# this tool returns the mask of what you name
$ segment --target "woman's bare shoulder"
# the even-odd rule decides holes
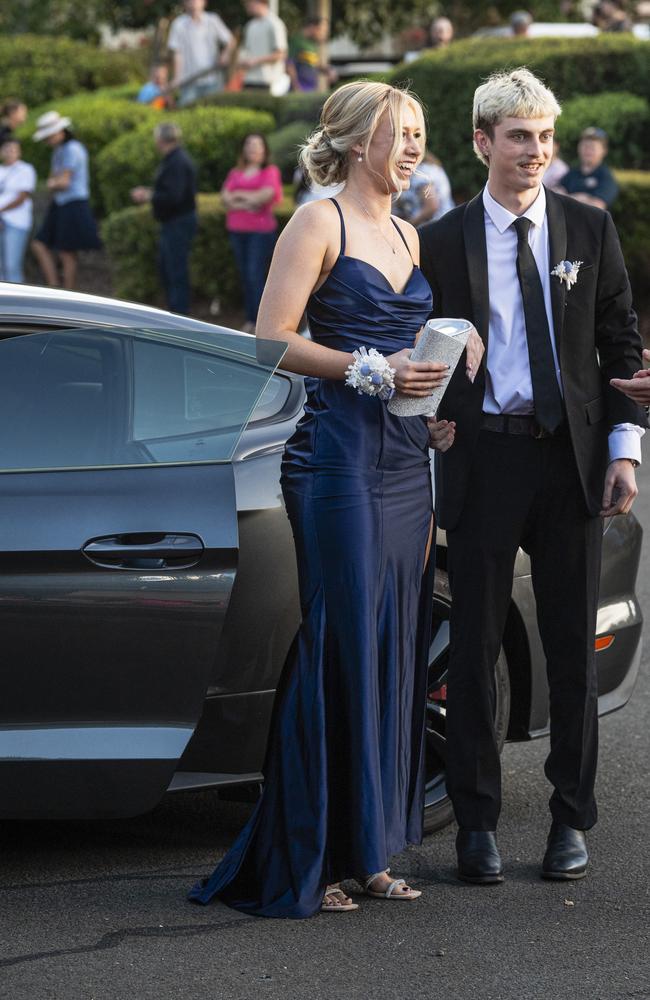
[[[283,231],[281,239],[284,245],[289,239],[293,245],[299,243],[305,250],[309,247],[312,252],[320,252],[323,258],[329,255],[331,250],[338,248],[340,241],[340,225],[336,208],[328,199],[310,202],[297,208]]]
[[[334,205],[330,198],[312,201],[298,207],[292,217],[292,223],[295,219],[296,224],[308,229],[315,227],[319,228],[324,227],[328,230],[335,228],[338,224],[338,214]]]

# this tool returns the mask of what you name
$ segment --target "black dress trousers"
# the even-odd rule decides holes
[[[554,789],[550,802],[553,819],[578,829],[589,829],[597,819],[594,791],[597,755],[597,687],[594,649],[603,523],[587,510],[566,425],[553,437],[541,438],[481,430],[476,448],[464,507],[457,527],[447,532],[449,573],[452,598],[448,709],[447,783],[459,826],[471,830],[495,830],[501,806],[500,762],[494,731],[495,686],[494,669],[500,650],[511,595],[514,564],[519,545],[530,555],[539,627],[546,659],[550,692],[551,748],[544,770]]]

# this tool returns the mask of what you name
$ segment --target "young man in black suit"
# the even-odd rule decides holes
[[[550,802],[552,822],[541,875],[559,880],[584,877],[588,860],[585,833],[596,821],[597,693],[594,652],[603,517],[628,513],[637,492],[634,469],[639,462],[645,412],[610,384],[610,379],[629,380],[641,365],[641,346],[624,263],[614,226],[608,213],[543,189],[542,176],[552,157],[554,124],[561,111],[552,93],[525,68],[495,75],[476,90],[474,102],[474,149],[488,168],[487,186],[473,200],[421,229],[421,267],[433,290],[434,315],[471,319],[487,346],[483,364],[473,384],[460,369],[454,374],[431,432],[436,452],[436,510],[439,525],[447,531],[452,608],[448,703],[447,781],[459,826],[457,844],[460,878],[479,884],[504,880],[495,834],[500,808],[500,761],[494,733],[494,673],[510,601],[514,561],[520,544],[530,555],[540,632],[546,656],[550,691],[551,749],[544,769],[554,789]]]

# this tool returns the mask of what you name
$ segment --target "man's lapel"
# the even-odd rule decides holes
[[[487,349],[489,328],[489,291],[487,254],[483,200],[481,192],[467,204],[463,218],[463,232],[474,324]]]
[[[561,198],[551,191],[546,191],[547,205],[546,209],[547,215],[549,238],[549,271],[565,259],[567,248],[567,230],[565,213]],[[561,346],[565,311],[565,305],[566,287],[564,282],[552,276],[551,281],[551,297],[554,331],[558,354]]]

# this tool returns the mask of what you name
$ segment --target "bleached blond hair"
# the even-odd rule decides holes
[[[381,82],[350,82],[336,90],[325,102],[318,127],[300,148],[299,161],[308,178],[314,183],[324,186],[336,185],[347,179],[354,146],[361,147],[365,154],[385,111],[389,116],[393,133],[393,142],[388,158],[388,172],[395,190],[400,190],[400,179],[396,169],[398,152],[401,145],[404,112],[408,106],[415,112],[422,133],[420,163],[425,147],[425,125],[423,109],[419,99],[411,92]]]
[[[561,114],[561,107],[551,90],[539,79],[524,66],[509,72],[496,72],[475,90],[473,106],[473,130],[480,129],[493,139],[493,127],[508,117],[523,118],[541,118],[551,116],[555,119]],[[474,151],[484,165],[489,165],[487,157],[482,153],[474,140]]]

